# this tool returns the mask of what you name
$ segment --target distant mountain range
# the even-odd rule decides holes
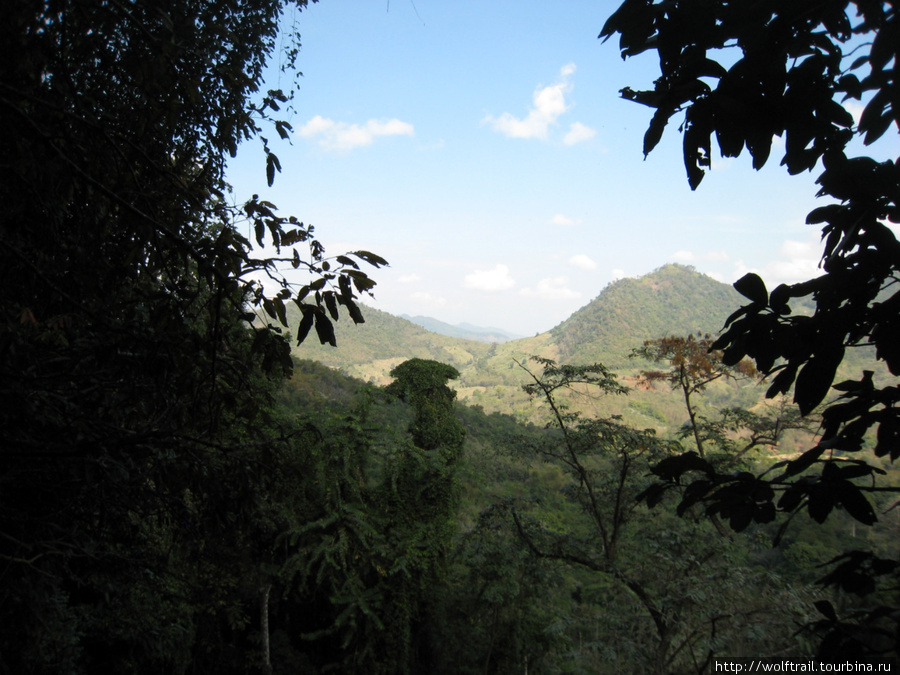
[[[432,332],[447,336],[489,343],[502,343],[521,338],[523,336],[510,333],[502,329],[490,327],[481,327],[466,323],[452,325],[430,317],[403,314],[399,316]]]
[[[714,333],[721,329],[725,320],[744,300],[729,286],[697,272],[691,267],[673,264],[662,267],[643,277],[622,279],[610,284],[593,300],[550,331],[531,337],[512,339],[502,343],[445,335],[435,330],[448,324],[432,323],[434,330],[428,330],[411,319],[402,318],[368,307],[361,308],[367,322],[357,326],[343,318],[335,324],[338,347],[319,345],[313,334],[293,351],[297,358],[314,360],[364,380],[380,383],[388,383],[390,370],[404,360],[414,357],[438,360],[455,366],[461,373],[459,385],[462,389],[521,385],[523,373],[515,364],[533,354],[573,364],[601,362],[612,368],[622,369],[635,368],[627,355],[644,340],[667,335],[681,335],[698,331]],[[491,329],[472,329],[478,335],[509,334]]]

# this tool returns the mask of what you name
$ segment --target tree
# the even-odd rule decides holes
[[[689,419],[689,428],[693,435],[700,458],[705,456],[704,440],[702,436],[696,408],[692,401],[694,395],[702,392],[711,383],[721,378],[729,379],[752,376],[755,370],[750,362],[742,361],[732,366],[727,366],[721,362],[721,353],[715,355],[711,347],[713,340],[708,336],[690,334],[686,337],[671,336],[645,341],[641,347],[632,350],[631,357],[645,359],[655,363],[666,361],[672,366],[668,372],[654,371],[641,371],[641,377],[648,383],[664,380],[668,382],[673,389],[681,389]]]
[[[430,670],[436,645],[431,643],[433,605],[446,581],[446,562],[455,530],[459,491],[455,474],[465,435],[454,413],[455,394],[445,383],[459,376],[455,368],[433,361],[412,358],[391,370],[396,380],[382,390],[364,390],[362,401],[350,414],[330,415],[331,421],[312,420],[321,434],[307,454],[308,467],[298,473],[298,502],[291,510],[291,522],[279,536],[280,547],[289,551],[279,575],[290,605],[300,608],[299,616],[288,628],[303,635],[312,664],[323,669],[339,669],[349,672],[400,673]]]
[[[194,641],[207,629],[227,642],[220,626],[240,627],[239,560],[214,561],[214,542],[231,541],[241,550],[268,519],[261,496],[271,480],[264,468],[291,433],[274,422],[270,405],[274,382],[291,370],[289,344],[278,322],[285,323],[285,302],[292,298],[302,311],[301,340],[314,326],[320,341],[334,343],[332,324],[342,309],[354,322],[363,320],[355,300],[374,286],[360,264],[383,265],[384,260],[366,250],[330,258],[310,227],[255,197],[243,206],[231,205],[224,173],[227,159],[243,141],[261,140],[268,184],[281,166],[263,134],[289,135],[290,126],[274,116],[294,92],[260,91],[264,66],[274,57],[281,11],[304,8],[306,0],[227,0],[120,2],[101,0],[24,0],[0,8],[0,154],[0,263],[0,620],[7,629],[0,639],[0,672],[126,671],[143,668],[182,672],[192,658]],[[295,290],[277,271],[282,263],[310,272],[309,283]],[[299,50],[299,36],[291,35],[281,66],[292,70]],[[276,258],[259,258],[252,253],[251,238],[275,246]],[[259,278],[269,275],[281,286],[274,298],[265,296]],[[222,659],[236,669],[246,654]]]
[[[847,350],[869,345],[892,376],[900,375],[900,351],[896,337],[900,323],[900,245],[886,222],[900,223],[900,167],[896,158],[848,157],[854,140],[869,145],[900,128],[896,66],[900,29],[895,3],[839,0],[790,2],[664,2],[626,0],[602,27],[601,39],[617,34],[623,59],[649,50],[658,52],[661,73],[652,90],[621,89],[622,96],[655,109],[644,139],[645,155],[657,145],[670,118],[683,114],[683,156],[690,188],[697,189],[711,163],[713,135],[723,157],[738,157],[746,147],[757,170],[769,160],[775,135],[784,138],[783,164],[791,175],[821,167],[818,196],[834,201],[810,211],[806,222],[823,226],[822,277],[769,290],[757,275],[747,274],[734,287],[751,302],[733,313],[712,348],[722,350],[726,365],[750,356],[761,373],[771,378],[767,396],[792,392],[802,414],[809,414],[834,389],[840,394],[825,406],[820,440],[792,462],[777,465],[768,477],[704,475],[705,487],[695,492],[714,513],[741,505],[751,513],[765,518],[775,508],[788,514],[804,508],[819,523],[838,507],[869,526],[877,517],[867,496],[897,489],[877,482],[882,470],[860,457],[872,432],[875,457],[900,457],[900,389],[893,380],[875,376],[875,364],[856,379],[833,384]],[[853,554],[826,581],[859,591],[859,578],[890,577],[900,568],[896,561],[873,564],[870,556]],[[828,637],[822,648],[851,655],[867,646],[877,651],[884,646],[866,645],[830,610],[825,612]],[[793,315],[790,302],[810,296],[815,309],[813,316]],[[685,461],[659,473],[666,481],[678,482],[689,467]],[[845,103],[850,99],[865,105],[857,124]],[[892,627],[869,626],[870,630],[896,631],[896,618]]]
[[[397,448],[382,491],[387,517],[386,530],[397,550],[388,576],[399,617],[391,628],[385,651],[395,653],[401,663],[390,672],[429,670],[437,644],[432,644],[433,604],[442,585],[446,583],[446,565],[456,528],[456,515],[461,495],[456,471],[463,451],[465,432],[454,411],[455,392],[446,383],[460,376],[454,367],[436,361],[414,358],[401,363],[390,372],[394,380],[385,391],[407,403],[413,409],[413,419],[409,426],[412,445]]]
[[[798,430],[813,435],[819,423],[815,416],[801,417],[796,407],[791,405],[782,397],[761,414],[738,406],[724,408],[714,417],[700,413],[695,396],[705,391],[707,386],[718,380],[751,380],[758,384],[759,375],[751,362],[745,359],[731,366],[722,363],[723,352],[712,348],[714,340],[711,336],[698,334],[685,337],[671,336],[645,341],[641,347],[632,350],[631,357],[645,359],[655,363],[667,363],[670,367],[667,371],[642,370],[640,376],[642,381],[649,384],[665,380],[673,389],[681,389],[688,420],[678,434],[681,439],[691,437],[700,459],[707,459],[708,444],[719,455],[714,459],[718,469],[732,468],[741,463],[747,454],[760,446],[777,447],[787,431]]]
[[[663,509],[648,512],[638,500],[638,494],[649,487],[649,469],[674,457],[673,444],[656,437],[652,430],[634,430],[615,418],[583,418],[568,408],[569,395],[622,394],[627,391],[603,365],[581,366],[558,365],[548,359],[534,358],[543,366],[542,374],[528,373],[533,381],[523,388],[547,406],[550,433],[522,442],[528,454],[562,467],[569,479],[564,494],[577,507],[561,529],[531,516],[523,505],[507,504],[520,538],[537,558],[559,561],[590,572],[597,604],[602,607],[604,629],[590,648],[603,655],[604,664],[612,673],[628,669],[659,673],[691,669],[702,673],[724,647],[753,639],[747,627],[764,620],[775,625],[788,624],[795,604],[791,594],[764,588],[758,574],[736,562],[735,543],[717,535],[705,518],[679,520]],[[798,649],[783,636],[775,637],[775,630],[765,636],[768,648]]]

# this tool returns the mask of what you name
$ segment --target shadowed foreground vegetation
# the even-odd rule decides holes
[[[302,11],[307,2],[274,0],[21,0],[0,8],[0,257],[0,673],[504,673],[709,672],[715,655],[843,659],[898,657],[896,460],[900,454],[899,244],[887,223],[900,221],[896,159],[849,156],[857,139],[870,146],[898,126],[896,67],[900,30],[893,1],[689,2],[626,0],[600,30],[603,39],[617,35],[623,58],[656,50],[661,73],[648,90],[621,89],[622,96],[653,109],[643,149],[651,153],[673,117],[678,118],[689,186],[698,189],[716,144],[725,158],[747,151],[757,169],[781,146],[789,174],[816,169],[825,204],[807,216],[823,233],[822,277],[770,289],[753,273],[734,284],[740,299],[711,327],[666,310],[689,278],[709,290],[695,305],[707,313],[728,290],[677,267],[612,287],[624,307],[649,294],[657,310],[630,336],[596,303],[549,333],[506,345],[446,341],[419,329],[406,353],[379,356],[375,340],[352,345],[378,366],[357,380],[291,356],[291,341],[336,345],[337,327],[365,322],[360,301],[376,284],[365,271],[387,263],[369,250],[327,257],[312,228],[257,197],[235,206],[223,170],[240,143],[258,142],[262,176],[270,187],[282,167],[269,139],[289,139],[292,91],[261,89],[268,61],[293,74],[300,36],[278,34],[282,11]],[[307,275],[294,286],[277,271],[287,265]],[[666,409],[653,403],[658,388],[672,390]],[[850,99],[864,108],[857,122],[843,103]],[[466,382],[479,366],[491,379]],[[257,258],[251,240],[275,254]],[[514,389],[521,398],[502,415]]]

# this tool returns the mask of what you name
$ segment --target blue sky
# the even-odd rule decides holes
[[[447,322],[496,326],[525,336],[548,330],[599,294],[610,281],[626,276],[639,276],[669,262],[685,263],[728,284],[752,269],[772,284],[803,280],[818,273],[819,230],[804,224],[806,213],[817,205],[814,173],[791,177],[780,166],[777,146],[763,171],[753,172],[747,153],[734,160],[717,160],[696,192],[689,190],[683,167],[677,123],[671,123],[662,142],[645,162],[641,148],[651,109],[619,99],[619,88],[648,88],[657,73],[652,55],[621,61],[615,39],[603,44],[596,36],[618,3],[571,0],[561,3],[497,0],[326,0],[292,16],[302,35],[300,91],[289,119],[295,131],[290,142],[272,143],[283,169],[271,190],[265,187],[264,159],[257,146],[243,148],[228,172],[237,200],[256,193],[313,226],[330,255],[358,249],[372,250],[390,261],[390,268],[371,271],[379,286],[365,303],[390,312],[428,315]],[[288,88],[290,83],[274,69],[267,86]]]

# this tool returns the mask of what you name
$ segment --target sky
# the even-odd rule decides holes
[[[815,199],[817,171],[790,177],[782,166],[777,144],[767,166],[756,173],[747,153],[730,160],[716,159],[697,191],[691,192],[684,172],[678,123],[672,120],[660,145],[645,160],[641,142],[653,110],[618,97],[620,88],[648,89],[659,72],[652,54],[622,61],[615,37],[605,43],[596,38],[616,2],[500,0],[327,0],[286,16],[302,33],[299,92],[287,119],[294,129],[289,141],[269,141],[283,168],[271,189],[265,186],[265,159],[258,143],[243,146],[227,172],[237,202],[256,194],[310,225],[330,256],[362,248],[388,259],[390,267],[367,270],[378,285],[363,303],[391,313],[430,316],[446,322],[496,327],[524,336],[546,332],[597,296],[608,284],[620,278],[644,275],[670,262],[685,264],[728,284],[750,271],[759,273],[770,287],[815,277],[821,248],[818,228],[804,224],[807,212],[825,202]],[[273,67],[267,77],[266,87],[290,89],[291,79]],[[889,132],[887,156],[898,156],[897,137]]]

